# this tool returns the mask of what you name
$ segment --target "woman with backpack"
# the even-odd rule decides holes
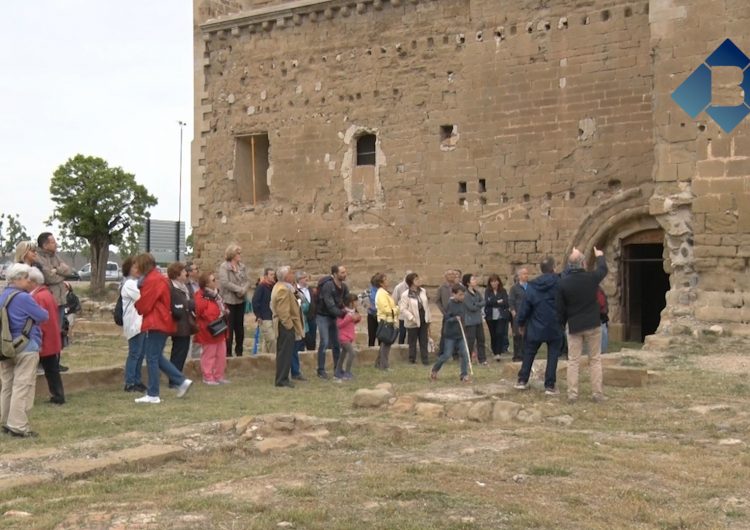
[[[31,430],[27,413],[33,406],[36,383],[36,371],[39,360],[39,352],[42,342],[41,330],[38,326],[49,319],[49,313],[37,304],[29,293],[33,285],[29,277],[31,266],[24,264],[13,264],[6,272],[7,286],[0,295],[0,313],[2,321],[2,348],[3,358],[0,362],[0,422],[4,432],[16,437],[34,437],[38,434]],[[20,341],[19,352],[5,340],[8,333],[14,342]]]

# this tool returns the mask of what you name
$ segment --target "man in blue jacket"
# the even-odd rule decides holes
[[[554,272],[555,264],[554,258],[546,257],[540,264],[541,275],[528,283],[525,299],[518,314],[518,323],[521,333],[524,337],[524,351],[521,369],[518,374],[518,381],[514,388],[521,390],[528,389],[532,366],[537,352],[542,343],[547,343],[547,363],[545,377],[545,395],[555,395],[559,393],[556,386],[556,373],[559,356],[563,341],[562,329],[558,321],[557,302],[559,276]]]

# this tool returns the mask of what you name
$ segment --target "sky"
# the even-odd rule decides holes
[[[182,217],[190,227],[190,146],[193,130],[193,95],[192,0],[35,0],[20,2],[4,2],[3,9],[4,27],[0,35],[0,103],[0,213],[18,214],[33,238],[46,227],[45,221],[54,209],[49,192],[50,179],[55,169],[77,154],[100,157],[134,175],[158,200],[158,205],[150,210],[153,219],[176,220],[178,216],[180,145],[180,120],[188,124],[183,130]]]

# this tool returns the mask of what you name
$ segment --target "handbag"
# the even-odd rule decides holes
[[[388,322],[384,320],[380,320],[377,327],[376,333],[376,337],[382,344],[391,345],[397,340],[399,331],[394,322]],[[394,313],[392,310],[392,315],[395,321]]]
[[[215,337],[224,333],[228,328],[226,321],[223,316],[209,323],[207,327],[211,335]]]

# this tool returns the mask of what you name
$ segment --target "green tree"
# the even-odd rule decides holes
[[[56,169],[51,180],[50,191],[55,207],[52,216],[71,237],[84,238],[89,244],[91,253],[90,258],[92,272],[91,285],[91,295],[103,294],[106,267],[110,245],[129,245],[136,240],[146,220],[148,208],[157,205],[157,199],[148,193],[147,189],[136,182],[135,176],[119,167],[110,167],[106,161],[97,157],[89,157],[78,154]]]
[[[193,254],[194,248],[194,235],[191,231],[191,233],[186,239],[186,254],[190,256],[194,255]]]
[[[0,216],[0,252],[3,257],[14,252],[18,242],[30,240],[29,236],[24,225],[20,221],[18,214],[10,214],[2,213]]]

